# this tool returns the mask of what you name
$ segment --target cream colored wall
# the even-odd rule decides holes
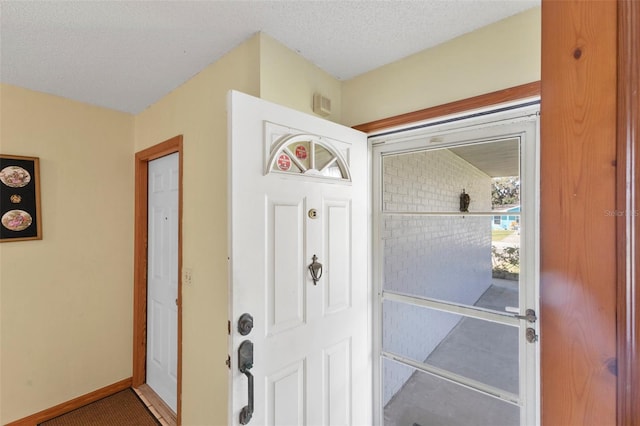
[[[228,385],[227,352],[228,289],[227,284],[227,133],[226,94],[231,88],[312,114],[312,96],[317,90],[332,99],[333,114],[328,119],[354,125],[540,79],[540,9],[535,9],[343,83],[336,80],[265,34],[254,36],[136,117],[12,87],[0,85],[0,152],[41,156],[44,240],[0,244],[1,423],[17,419],[131,376],[133,217],[133,154],[182,133],[184,137],[183,266],[192,269],[193,283],[183,287],[183,349],[182,416],[184,426],[227,424]]]
[[[312,113],[312,95],[316,90],[338,101],[331,118],[338,119],[341,83],[263,33],[257,34],[135,118],[135,152],[142,150],[179,134],[184,135],[183,256],[183,267],[192,269],[192,285],[183,285],[182,421],[186,425],[219,425],[227,423],[228,386],[228,369],[224,363],[228,354],[226,325],[228,317],[227,247],[227,129],[226,98],[228,90],[234,89],[297,109]]]
[[[0,152],[6,154],[37,156],[40,160],[43,240],[2,243],[0,251],[0,351],[2,363],[0,367],[0,423],[4,424],[69,400],[131,376],[132,356],[132,325],[133,165],[133,116],[7,85],[0,85]]]
[[[183,134],[183,267],[192,269],[192,284],[183,285],[182,296],[183,308],[182,367],[182,420],[184,425],[227,425],[228,368],[225,364],[228,355],[227,336],[228,302],[227,259],[227,128],[226,102],[228,89],[236,89],[256,96],[259,92],[259,37],[255,36],[235,49],[135,118],[135,152],[140,151],[179,134]]]
[[[322,118],[336,122],[341,121],[341,82],[266,34],[260,34],[260,98],[280,104],[306,113],[313,114],[313,94],[317,92],[330,99],[332,103],[332,110],[330,115]]]
[[[541,56],[541,13],[537,7],[475,31],[344,82],[342,89],[342,123],[351,126],[426,108],[539,80]]]

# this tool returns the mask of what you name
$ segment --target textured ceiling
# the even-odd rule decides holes
[[[11,84],[125,112],[138,113],[190,78],[255,33],[261,31],[271,36],[338,79],[345,80],[538,5],[541,0],[507,0],[333,1],[323,0],[239,1],[20,1],[0,0],[0,82]]]

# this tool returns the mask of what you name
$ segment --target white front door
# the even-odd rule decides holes
[[[367,180],[368,176],[366,136],[361,132],[232,91],[229,97],[230,131],[230,202],[231,382],[229,424],[280,425],[371,425],[371,348],[369,326]],[[240,332],[238,322],[251,316],[253,325]],[[241,360],[238,353],[241,347],[250,355]]]
[[[147,303],[147,347],[146,382],[167,404],[172,410],[177,411],[177,321],[178,253],[178,152],[149,162],[148,169],[148,257],[147,284],[148,288]]]

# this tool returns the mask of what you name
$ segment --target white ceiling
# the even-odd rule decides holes
[[[491,177],[519,176],[520,172],[519,168],[520,162],[520,139],[504,139],[506,140],[493,141],[486,143],[473,144],[449,149],[455,154]]]
[[[260,30],[271,36],[338,79],[345,80],[538,5],[541,0],[424,0],[416,1],[388,0],[332,1],[328,0],[172,1],[30,1],[0,0],[0,82],[11,84],[129,113],[138,113],[180,85]]]

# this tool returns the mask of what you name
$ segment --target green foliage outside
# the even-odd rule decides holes
[[[519,176],[514,176],[510,177],[504,177],[494,178],[492,181],[492,190],[491,194],[492,200],[492,205],[494,208],[507,205],[516,205],[520,203],[520,183]]]
[[[493,270],[497,271],[513,273],[520,273],[519,262],[520,257],[519,252],[519,247],[512,247],[497,248],[496,246],[492,246],[491,250],[492,254],[492,262]]]

